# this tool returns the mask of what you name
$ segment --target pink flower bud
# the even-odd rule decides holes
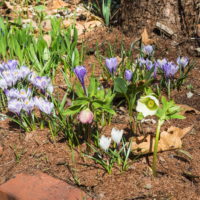
[[[84,110],[82,110],[79,115],[78,118],[79,119],[81,123],[85,124],[89,124],[92,123],[94,116],[92,112],[88,109]]]

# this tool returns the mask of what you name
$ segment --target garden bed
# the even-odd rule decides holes
[[[200,134],[200,114],[195,110],[200,110],[200,62],[198,57],[192,56],[188,49],[191,43],[186,43],[185,47],[173,46],[173,40],[164,38],[158,35],[150,34],[156,42],[155,58],[166,58],[175,62],[178,56],[187,56],[196,63],[194,68],[193,68],[180,91],[175,90],[171,91],[171,98],[178,104],[184,104],[194,108],[184,114],[186,118],[182,120],[179,119],[167,120],[161,130],[165,130],[171,126],[182,128],[192,127],[192,129],[183,139],[182,152],[178,149],[170,151],[166,151],[158,154],[157,168],[158,174],[156,178],[152,174],[151,166],[153,158],[152,154],[147,154],[136,156],[130,154],[129,167],[126,171],[122,171],[118,165],[114,165],[112,173],[108,174],[106,170],[99,164],[85,156],[86,146],[84,142],[77,146],[70,147],[66,138],[61,134],[54,137],[48,128],[34,130],[30,132],[24,132],[14,123],[7,119],[0,120],[0,185],[20,173],[24,173],[33,174],[40,171],[79,187],[95,199],[110,200],[130,200],[149,199],[194,200],[200,198],[200,142],[199,138]],[[105,28],[103,27],[86,34],[83,38],[86,47],[84,60],[82,64],[86,67],[88,77],[94,72],[95,77],[101,77],[100,81],[104,84],[103,70],[98,55],[106,55],[108,50],[108,43],[114,46],[115,55],[120,56],[121,48],[121,42],[123,41],[126,48],[130,47],[131,42],[136,41],[138,37],[124,35],[120,28]],[[127,105],[123,103],[121,107],[116,109],[116,115],[112,118],[111,123],[100,127],[100,134],[110,137],[112,128],[123,129],[125,138],[132,137],[136,137],[131,132],[129,124]],[[64,95],[67,87],[59,67],[63,67],[62,65],[57,68],[56,76],[52,83],[55,87],[54,93],[61,99]],[[78,80],[75,76],[70,80],[74,85],[78,84]],[[136,58],[139,50],[135,49],[132,54]],[[147,128],[154,125],[148,123],[143,126]],[[86,87],[89,83],[89,78],[86,78]],[[189,91],[193,96],[188,98]],[[105,87],[109,87],[109,83],[106,82]],[[76,48],[81,49],[81,44]],[[162,93],[166,96],[166,90]],[[6,110],[2,112],[6,115]]]

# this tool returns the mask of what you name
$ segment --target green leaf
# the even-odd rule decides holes
[[[83,88],[82,88],[81,84],[77,83],[76,87],[75,85],[75,90],[78,97],[81,97],[85,96]]]
[[[127,84],[125,80],[121,78],[116,78],[114,81],[114,91],[115,91],[122,94],[126,94],[128,89]]]
[[[74,101],[73,102],[74,107],[76,105],[85,105],[89,103],[89,101],[87,97],[80,97]]]
[[[144,117],[142,113],[141,112],[137,114],[137,120],[142,121],[140,120],[144,119]]]
[[[95,78],[93,77],[90,78],[90,83],[88,89],[88,95],[91,97],[95,96],[97,88],[97,83]]]
[[[72,106],[67,109],[62,113],[65,115],[73,115],[80,112],[80,111],[82,107],[82,105],[74,105],[76,106]]]
[[[40,6],[35,6],[34,8],[36,12],[42,12],[46,10],[46,7],[43,5],[38,5]]]
[[[174,119],[185,119],[185,116],[176,114],[169,116],[169,118]]]

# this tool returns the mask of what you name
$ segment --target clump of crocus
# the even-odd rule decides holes
[[[41,76],[35,76],[37,77],[32,77],[30,80],[30,81],[33,85],[39,89],[44,93],[46,89],[49,93],[52,93],[53,92],[53,88],[50,78],[45,76],[39,77]]]
[[[125,78],[127,81],[131,81],[133,76],[133,72],[130,70],[125,70]]]
[[[179,69],[179,67],[175,64],[172,62],[167,62],[167,63],[163,65],[163,70],[165,75],[167,79],[173,78],[175,74],[176,74]]]
[[[147,96],[141,97],[137,102],[136,111],[142,113],[144,117],[151,115],[155,115],[157,111],[159,106],[159,102],[157,98],[151,95],[149,95]]]
[[[116,72],[118,65],[118,61],[116,57],[112,58],[107,58],[105,62],[105,64],[111,75],[114,75],[115,71]]]
[[[30,69],[29,69],[25,66],[18,67],[18,62],[15,60],[11,60],[6,63],[4,63],[0,64],[0,88],[3,89],[3,90],[13,86],[19,81],[25,79],[31,73]]]
[[[86,92],[85,83],[84,79],[87,72],[85,67],[83,66],[78,66],[74,68],[74,72],[78,78],[83,88],[85,95],[88,94]]]
[[[87,110],[82,110],[79,115],[78,118],[81,123],[86,124],[91,124],[93,120],[94,116],[90,109],[85,109]]]

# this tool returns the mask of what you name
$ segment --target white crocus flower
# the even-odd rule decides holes
[[[159,102],[157,98],[151,95],[146,96],[142,97],[137,101],[137,105],[136,110],[137,112],[141,112],[142,113],[144,117],[151,115],[155,115],[157,111],[159,106]]]
[[[102,135],[100,139],[100,143],[99,144],[101,148],[105,151],[107,151],[109,147],[111,142],[111,138],[105,137],[107,136]]]
[[[118,145],[119,145],[122,138],[123,132],[123,130],[119,130],[115,128],[113,128],[111,132],[111,136],[113,141]]]

